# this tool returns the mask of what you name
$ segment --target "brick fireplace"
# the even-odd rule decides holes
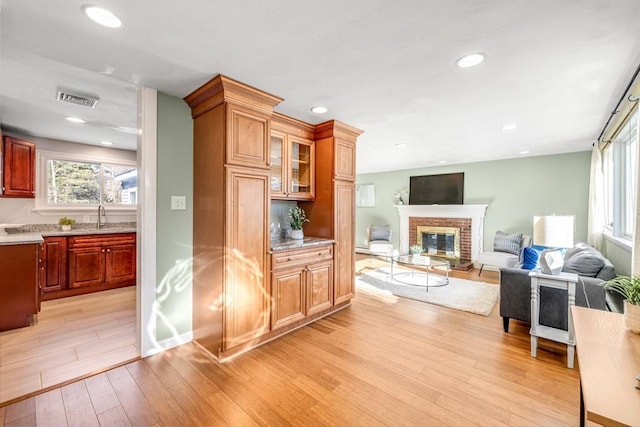
[[[427,253],[448,259],[454,263],[471,261],[471,218],[440,218],[418,217],[409,217],[409,247],[418,244],[422,246]]]
[[[483,237],[484,219],[487,205],[396,205],[400,218],[400,253],[408,253],[410,245],[419,244],[426,248],[423,238],[426,229],[428,235],[427,240],[433,242],[431,253],[451,260],[454,264],[467,262],[475,262],[479,253],[483,250]],[[455,242],[456,233],[458,241],[452,245],[451,242]],[[456,245],[460,247],[456,254]]]

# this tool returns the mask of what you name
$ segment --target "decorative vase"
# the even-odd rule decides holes
[[[299,240],[304,238],[303,230],[297,230],[291,229],[290,232],[290,238],[293,239]]]
[[[62,232],[63,231],[70,231],[71,229],[71,225],[61,225]]]
[[[624,303],[624,314],[625,324],[626,328],[637,334],[640,334],[640,305],[635,305],[630,303],[625,298]]]

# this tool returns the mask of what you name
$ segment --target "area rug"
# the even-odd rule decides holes
[[[396,278],[408,283],[414,283],[415,285],[404,284],[390,277],[390,269],[386,267],[362,273],[356,277],[356,285],[358,290],[373,294],[383,293],[416,300],[482,315],[487,316],[491,313],[499,297],[499,286],[491,284],[450,277],[448,285],[439,287],[429,287],[428,292],[425,287],[426,278],[423,274],[412,277],[409,273]],[[441,277],[430,274],[431,284],[437,284]],[[398,273],[399,269],[395,268],[393,273]]]

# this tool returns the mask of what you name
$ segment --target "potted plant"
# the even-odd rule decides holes
[[[401,190],[403,191],[398,191],[394,192],[394,196],[397,200],[397,204],[400,205],[406,204],[405,203],[409,193],[408,190]]]
[[[640,334],[640,276],[618,276],[604,283],[604,287],[620,294],[624,299],[624,309],[625,327],[635,333]]]
[[[67,231],[71,230],[71,226],[76,222],[74,219],[66,217],[61,217],[59,220],[59,224],[61,227],[63,231]]]
[[[423,249],[421,245],[415,244],[417,245],[411,245],[409,249],[411,254],[414,255],[420,255],[423,251]]]
[[[295,208],[290,208],[288,212],[289,219],[289,223],[291,227],[290,236],[293,239],[303,239],[304,235],[302,229],[304,223],[309,221],[306,217],[305,211],[301,207],[296,206]]]

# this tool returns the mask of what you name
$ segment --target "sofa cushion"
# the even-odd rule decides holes
[[[539,268],[539,260],[541,252],[536,249],[532,247],[524,247],[522,254],[522,269],[531,270]]]
[[[603,256],[598,253],[595,253],[591,251],[583,251],[576,254],[565,260],[562,271],[569,273],[575,273],[581,276],[588,277],[596,277],[605,264],[605,260]]]
[[[604,265],[600,271],[597,275],[596,278],[606,281],[613,279],[616,275],[616,272],[615,267],[609,260],[605,258],[605,262]]]
[[[519,256],[520,254],[522,239],[522,234],[511,234],[501,231],[497,231],[495,235],[494,242],[494,252],[502,252],[509,253],[514,255]]]
[[[603,257],[601,253],[594,248],[583,243],[578,243],[573,247],[567,249],[564,255],[565,262],[571,258],[579,254],[584,253],[591,253]]]

